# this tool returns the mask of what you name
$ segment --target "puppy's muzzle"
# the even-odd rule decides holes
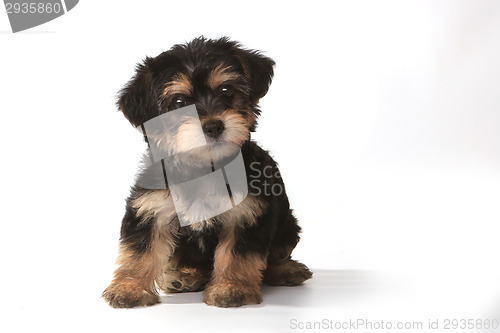
[[[220,120],[210,120],[205,123],[202,127],[203,130],[206,136],[213,138],[216,138],[220,136],[223,132],[225,128],[224,123]]]

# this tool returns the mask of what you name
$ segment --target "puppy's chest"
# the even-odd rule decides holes
[[[189,254],[193,255],[197,257],[201,254],[207,255],[212,258],[219,239],[219,236],[222,230],[221,225],[199,230],[194,230],[185,227],[179,229],[178,234],[177,250],[183,253],[184,255]],[[193,258],[191,259],[195,260],[198,258]]]
[[[171,194],[169,190],[154,190],[145,192],[137,196],[131,201],[131,205],[136,211],[138,216],[142,222],[153,221],[158,227],[166,227],[173,230],[181,230],[185,228],[198,232],[223,226],[238,225],[243,227],[257,224],[260,217],[268,208],[267,202],[257,197],[248,194],[239,204],[216,216],[206,219],[199,220],[182,227],[180,226],[177,211]],[[195,204],[203,205],[203,198],[200,198]]]

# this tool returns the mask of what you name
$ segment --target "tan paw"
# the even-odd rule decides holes
[[[278,264],[269,264],[264,274],[263,283],[268,285],[277,286],[295,286],[301,284],[312,277],[313,273],[309,270],[307,266],[299,262],[290,259],[285,261]]]
[[[102,296],[109,305],[115,308],[130,308],[138,306],[147,306],[156,304],[160,302],[159,297],[152,292],[148,291],[133,284],[129,283],[120,283],[116,284],[112,284],[103,292]]]
[[[261,294],[259,286],[251,287],[235,283],[220,283],[209,285],[204,292],[204,301],[207,305],[211,305],[219,307],[237,307],[243,305],[256,304],[260,304],[262,300]]]
[[[199,291],[203,290],[208,281],[211,273],[202,269],[187,267],[183,267],[178,269],[172,269],[168,270],[163,273],[159,282],[158,283],[160,288],[164,291],[168,293],[183,292],[192,292]]]

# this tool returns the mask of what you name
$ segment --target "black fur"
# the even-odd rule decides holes
[[[197,77],[194,78],[194,85],[202,86],[199,81],[207,71],[211,70],[221,63],[227,64],[244,74],[243,82],[239,82],[242,91],[246,92],[256,114],[261,113],[255,103],[266,94],[272,81],[274,61],[256,51],[243,50],[238,43],[225,38],[212,40],[201,37],[187,44],[179,44],[172,47],[169,51],[165,52],[154,58],[147,57],[136,69],[136,74],[120,92],[117,106],[134,126],[138,126],[148,120],[157,116],[165,111],[166,106],[162,106],[159,98],[161,94],[162,84],[170,81],[175,73],[182,72],[191,74],[196,71]],[[202,98],[194,99],[199,110],[206,110],[207,102],[202,96],[196,96]],[[201,95],[205,92],[201,91]]]
[[[274,61],[258,52],[244,49],[237,43],[226,38],[211,40],[200,37],[187,44],[178,45],[154,58],[146,58],[136,69],[136,74],[120,92],[117,104],[127,119],[136,127],[157,116],[173,109],[172,100],[165,99],[162,95],[165,84],[171,81],[179,73],[185,74],[190,80],[194,88],[191,96],[184,96],[186,105],[195,104],[201,119],[213,116],[229,108],[237,110],[246,119],[255,119],[260,113],[257,103],[267,92],[272,81]],[[259,255],[269,265],[282,263],[290,259],[291,252],[299,240],[300,228],[290,208],[283,182],[279,174],[277,165],[268,152],[262,149],[254,141],[247,141],[240,145],[245,166],[249,188],[249,194],[267,203],[267,209],[256,219],[256,223],[251,226],[240,224],[236,225],[234,254],[244,257],[250,253]],[[200,267],[210,270],[214,263],[214,254],[224,224],[215,222],[200,230],[187,227],[179,227],[175,234],[176,246],[174,255],[179,261],[179,266]],[[127,201],[126,213],[122,221],[121,238],[122,244],[133,250],[134,256],[139,257],[151,249],[153,231],[156,219],[150,218],[145,220],[137,215],[137,209],[131,206],[133,201],[152,190],[142,188],[136,184],[132,189],[131,194]],[[241,75],[230,83],[235,92],[229,96],[221,96],[208,89],[206,81],[208,73],[221,64],[229,67]],[[106,290],[104,296],[112,306],[123,306],[116,301],[117,297]],[[303,276],[297,283],[310,278],[311,274],[304,265]],[[249,131],[255,131],[257,121],[248,121]],[[270,193],[269,188],[281,189],[280,193]],[[238,302],[220,303],[238,305],[244,303]],[[146,168],[140,174],[145,175],[150,171]],[[136,301],[132,304],[142,304]]]

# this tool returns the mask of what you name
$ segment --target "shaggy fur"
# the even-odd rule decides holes
[[[225,38],[210,40],[202,37],[182,45],[177,45],[154,58],[147,58],[137,66],[136,74],[120,92],[118,106],[132,125],[139,128],[147,121],[164,113],[192,104],[196,106],[201,126],[187,122],[171,137],[155,136],[147,143],[170,151],[186,147],[203,138],[212,143],[229,142],[241,149],[249,186],[248,196],[234,208],[213,218],[181,227],[168,186],[154,190],[141,187],[141,178],[148,174],[150,166],[143,167],[127,201],[126,212],[122,222],[118,267],[110,285],[103,293],[104,298],[112,307],[131,307],[159,303],[157,287],[167,292],[204,291],[204,301],[209,305],[228,307],[261,303],[260,284],[296,286],[313,276],[306,266],[291,259],[291,254],[299,240],[300,228],[291,210],[276,163],[267,152],[250,139],[250,133],[255,131],[259,114],[258,102],[267,92],[272,79],[274,62],[257,51],[245,50],[237,43]],[[216,160],[224,157],[224,152],[214,152],[212,157]],[[183,160],[187,164],[194,160],[192,156]],[[168,168],[173,166],[167,162],[161,161]]]

